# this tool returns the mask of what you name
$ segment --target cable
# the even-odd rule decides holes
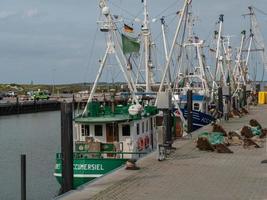
[[[260,13],[267,16],[267,13],[260,9],[256,8],[257,7],[251,6]]]
[[[112,5],[125,12],[129,15],[133,17],[134,17],[136,16],[127,10],[114,3],[110,1],[109,3]]]
[[[88,58],[89,56],[88,62],[86,66],[87,71],[88,70],[85,74],[85,75],[88,74],[89,69],[92,62],[92,58],[95,51],[95,46],[96,38],[98,30],[98,28],[96,28],[93,38],[92,44],[92,48],[91,49]],[[86,80],[86,77],[84,77],[84,80]]]
[[[162,16],[162,14],[171,8],[174,8],[172,7],[180,1],[181,0],[174,0],[176,1],[172,3],[166,8],[158,14],[157,14],[155,18],[157,18],[161,16]]]

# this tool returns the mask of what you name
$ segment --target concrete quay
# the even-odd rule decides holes
[[[61,200],[141,200],[195,200],[240,200],[267,200],[267,165],[260,162],[267,159],[266,141],[264,148],[257,148],[245,149],[241,146],[230,146],[230,149],[235,153],[231,154],[221,154],[213,152],[209,152],[199,151],[195,146],[195,139],[198,134],[206,130],[211,130],[211,126],[207,126],[193,133],[193,139],[175,141],[174,145],[177,149],[171,154],[167,160],[159,162],[157,159],[157,151],[138,161],[139,170],[135,171],[127,171],[122,168],[97,180],[85,185],[79,189],[68,193],[57,198]],[[244,124],[248,124],[249,120],[253,118],[259,121],[263,127],[267,127],[267,105],[263,106],[251,107],[250,114],[240,118],[236,118],[226,122],[220,123],[227,131],[240,129]]]

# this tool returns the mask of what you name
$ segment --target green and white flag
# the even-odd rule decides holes
[[[138,39],[127,36],[123,34],[121,34],[122,39],[122,43],[123,53],[125,54],[134,53],[138,53],[140,49],[140,43],[136,40]]]

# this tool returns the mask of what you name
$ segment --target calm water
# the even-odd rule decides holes
[[[60,150],[60,112],[42,112],[44,113],[29,114],[8,116],[0,117],[0,200],[20,200],[20,154],[26,153],[27,157],[27,200],[47,200],[51,199],[56,195],[59,188],[60,187],[53,176],[53,170],[55,162],[55,153]]]

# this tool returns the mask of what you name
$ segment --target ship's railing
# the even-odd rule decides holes
[[[87,159],[85,158],[92,159],[101,159],[106,158],[113,159],[117,159],[119,158],[124,159],[124,155],[138,155],[140,159],[141,155],[147,154],[147,152],[124,152],[118,151],[120,152],[110,151],[85,151],[83,152],[73,152],[73,159]],[[62,159],[62,153],[57,153],[56,155],[56,159]],[[111,157],[105,157],[105,155],[109,155]]]

